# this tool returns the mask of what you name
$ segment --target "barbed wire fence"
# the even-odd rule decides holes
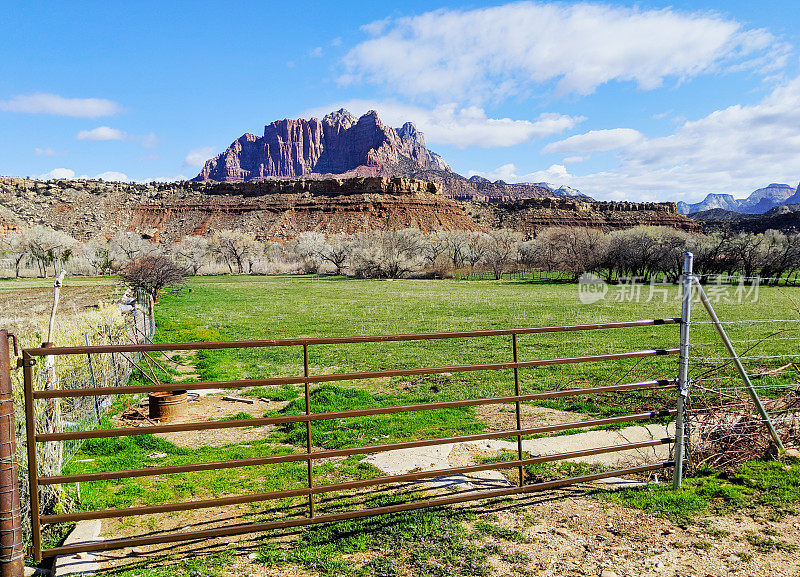
[[[105,354],[97,355],[55,357],[56,384],[60,389],[118,386],[125,385],[137,369],[139,354]],[[97,326],[80,336],[80,344],[91,345],[151,343],[155,325],[151,315],[147,294],[137,292],[129,300],[131,309],[125,316],[122,324]],[[42,402],[35,405],[36,430],[43,433],[48,418],[54,413],[59,420],[58,431],[90,430],[98,426],[112,405],[115,398],[111,395],[99,397],[82,397],[53,400],[59,404],[55,410]],[[27,445],[25,430],[24,393],[21,375],[14,374],[13,386],[14,394],[17,451],[23,533],[26,539],[30,536],[30,500],[28,478]],[[38,463],[39,476],[58,475],[80,450],[83,441],[65,441],[58,452],[43,451]],[[64,494],[58,485],[42,485],[40,489],[40,501],[43,510],[52,510],[63,505]],[[33,370],[33,390],[43,389],[46,378],[45,363],[38,363]]]
[[[778,447],[770,433],[768,422],[759,412],[747,386],[735,365],[735,359],[725,347],[712,321],[700,314],[691,324],[690,359],[691,388],[688,437],[691,443],[690,462],[694,468],[730,469],[754,458],[778,455]],[[786,448],[797,447],[800,440],[800,316],[797,311],[785,310],[780,318],[720,321],[764,408],[771,424]]]

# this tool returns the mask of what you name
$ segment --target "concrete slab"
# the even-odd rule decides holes
[[[416,470],[426,470],[445,469],[449,468],[448,458],[455,444],[444,444],[434,446],[395,450],[374,454],[367,457],[363,461],[373,465],[390,475],[404,474]]]
[[[674,423],[667,426],[656,424],[649,424],[641,426],[635,426],[616,431],[601,430],[575,434],[523,440],[523,450],[533,456],[548,455],[576,451],[593,447],[611,446],[667,437],[674,435]],[[619,466],[647,460],[667,459],[669,452],[669,444],[654,447],[572,458],[573,462],[596,463],[606,466]],[[503,450],[516,451],[516,442],[497,440],[484,440],[470,442],[481,450]]]
[[[62,577],[94,574],[99,568],[96,556],[91,553],[77,553],[79,554],[58,556],[55,560],[52,573],[53,577]],[[104,539],[100,537],[101,525],[101,520],[87,520],[78,522],[63,544],[70,545],[80,543],[98,542]]]

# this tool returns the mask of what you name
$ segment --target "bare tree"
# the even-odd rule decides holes
[[[63,268],[72,258],[74,254],[75,239],[61,231],[57,231],[41,225],[37,225],[30,229],[27,236],[29,260],[37,265],[41,276],[46,278],[48,273],[48,266],[52,265],[54,274],[56,274],[59,264]]]
[[[110,249],[114,255],[114,260],[132,261],[157,251],[153,244],[136,232],[130,231],[120,231],[111,240],[109,244]]]
[[[461,257],[464,262],[468,263],[471,269],[475,267],[486,255],[492,240],[489,234],[477,231],[471,231],[466,234],[461,249]]]
[[[500,280],[503,274],[508,271],[517,257],[520,235],[514,231],[507,229],[502,229],[489,233],[489,240],[484,259],[487,265],[492,271],[495,279]]]
[[[29,243],[26,231],[22,230],[14,230],[7,234],[4,238],[0,238],[0,252],[8,257],[14,265],[15,273],[15,277],[19,279],[22,265],[29,256]]]
[[[201,236],[189,236],[183,238],[180,242],[173,247],[173,253],[177,262],[178,262],[187,268],[187,272],[194,276],[197,275],[201,267],[206,263],[210,253],[210,244],[208,238]]]
[[[355,242],[353,254],[353,267],[357,275],[366,277],[389,278],[398,278],[421,267],[423,260],[419,253],[419,231],[413,229],[397,230],[392,229],[359,234]]]
[[[185,280],[186,270],[178,265],[169,258],[163,255],[148,255],[127,264],[120,272],[120,277],[126,284],[132,288],[144,291],[152,297],[153,302],[157,302],[159,292],[165,287],[181,285]]]
[[[335,234],[327,237],[326,241],[319,249],[317,256],[324,261],[332,264],[335,268],[337,276],[343,274],[344,268],[351,255],[353,247],[352,240],[343,234]]]
[[[325,236],[318,232],[312,231],[308,231],[299,234],[294,240],[294,251],[302,266],[303,272],[308,273],[318,273],[322,262],[320,255],[325,244]]]
[[[254,257],[263,253],[263,245],[256,240],[253,234],[237,230],[224,230],[215,233],[211,239],[211,250],[221,262],[226,263],[231,273],[234,273],[234,266],[239,274],[244,273],[247,265],[247,271],[249,272]]]

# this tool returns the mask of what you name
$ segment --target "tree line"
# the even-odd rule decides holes
[[[510,272],[551,272],[566,280],[577,280],[585,273],[593,273],[608,281],[634,276],[646,282],[656,277],[675,282],[681,274],[683,253],[690,250],[695,256],[695,272],[704,275],[729,275],[760,276],[774,281],[796,279],[800,273],[800,235],[771,230],[763,234],[718,232],[707,235],[683,232],[663,227],[642,226],[610,232],[588,228],[553,227],[525,240],[518,232],[506,229],[490,231],[444,231],[424,233],[414,229],[391,229],[349,234],[328,234],[307,231],[286,242],[265,242],[242,230],[221,230],[205,236],[190,236],[172,244],[156,243],[132,231],[121,232],[109,239],[100,237],[81,243],[64,233],[40,225],[11,232],[0,239],[0,254],[5,268],[18,277],[24,272],[47,276],[65,266],[73,273],[102,275],[119,272],[130,263],[148,256],[165,256],[192,275],[230,273],[234,274],[319,273],[356,276],[365,278],[446,277],[466,271],[486,273],[497,279]]]

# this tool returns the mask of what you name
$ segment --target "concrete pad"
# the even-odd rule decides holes
[[[674,435],[674,423],[667,426],[656,424],[649,424],[641,426],[635,426],[616,431],[601,430],[575,434],[523,440],[523,450],[533,456],[549,455],[577,451],[594,447],[603,447],[663,438]],[[665,460],[669,453],[669,445],[660,445],[653,447],[571,458],[573,462],[594,463],[614,467],[645,460]],[[481,450],[503,450],[516,451],[516,442],[497,440],[470,441]]]
[[[434,446],[395,450],[374,454],[367,457],[363,461],[373,465],[390,475],[396,475],[408,473],[415,470],[426,470],[445,469],[449,468],[448,457],[453,448],[454,444],[445,444]]]
[[[94,554],[90,553],[80,553],[73,555],[64,555],[56,557],[53,567],[52,576],[57,577],[62,577],[94,574],[99,569],[99,565]],[[68,545],[97,542],[104,540],[100,536],[101,520],[80,520],[63,544]]]

